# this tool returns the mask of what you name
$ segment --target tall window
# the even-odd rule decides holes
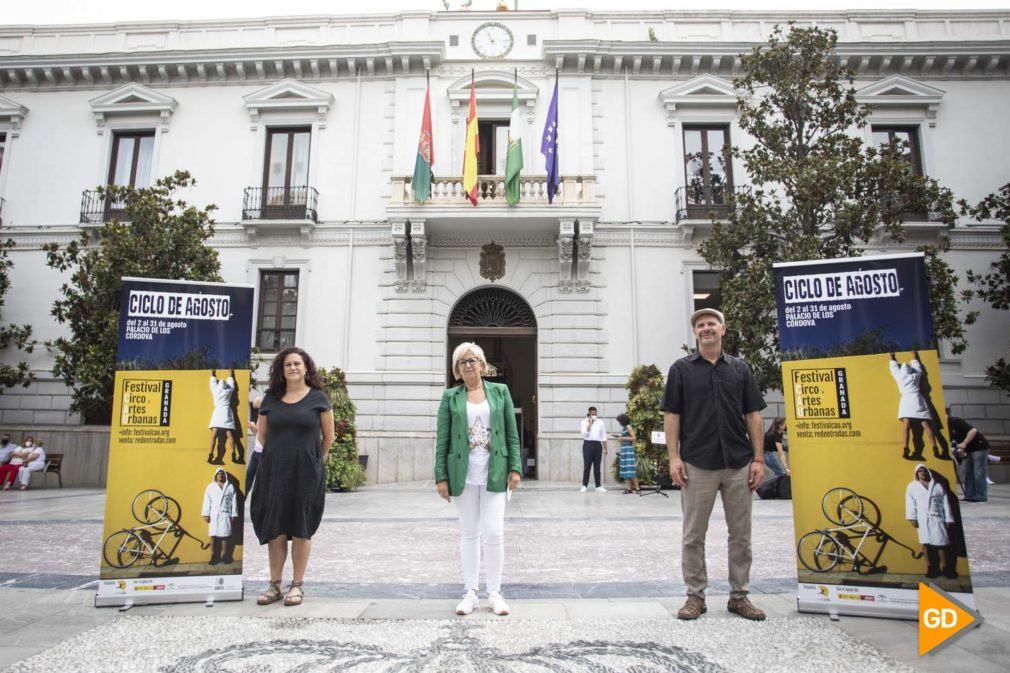
[[[728,195],[732,188],[729,130],[728,126],[705,127],[701,126],[685,126],[684,133],[687,217],[692,219],[707,218],[712,211],[718,216],[725,213]]]
[[[150,186],[151,179],[154,139],[154,131],[137,131],[135,132],[118,132],[114,134],[112,151],[108,179],[108,184],[140,188]]]
[[[693,279],[693,307],[692,312],[705,308],[710,308],[721,310],[721,273],[712,271],[694,271],[692,275]]]
[[[872,126],[873,144],[883,146],[891,143],[904,141],[903,150],[903,158],[909,165],[912,175],[922,176],[922,166],[921,153],[918,138],[918,129],[913,126],[909,127],[901,126]]]
[[[504,176],[507,157],[509,122],[505,121],[478,121],[478,135],[480,146],[480,153],[478,157],[478,174]]]
[[[287,129],[269,129],[267,135],[267,147],[265,152],[263,211],[265,217],[284,218],[299,218],[304,217],[308,196],[308,179],[311,130],[307,128],[291,128]]]
[[[295,339],[299,282],[299,271],[261,271],[259,300],[257,344],[262,351],[276,352],[295,345]]]
[[[0,133],[0,171],[2,171],[4,155],[6,143],[6,133]]]
[[[918,129],[914,126],[875,126],[871,129],[874,144],[879,147],[894,143],[901,143],[902,158],[907,164],[909,173],[914,176],[922,176],[922,162],[918,134]],[[903,199],[887,199],[902,204],[897,206],[901,220],[907,222],[929,221],[931,216],[926,208],[921,205],[902,203]]]

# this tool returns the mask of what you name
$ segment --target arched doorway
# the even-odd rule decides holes
[[[538,421],[537,402],[537,330],[536,319],[531,307],[519,294],[507,289],[495,286],[476,289],[461,297],[450,314],[447,330],[447,383],[454,386],[457,382],[452,373],[451,358],[453,350],[460,342],[471,341],[480,345],[489,363],[495,370],[489,380],[507,384],[513,396],[520,438],[524,476],[536,478],[538,465],[536,443]]]

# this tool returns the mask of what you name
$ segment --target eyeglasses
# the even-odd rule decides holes
[[[476,358],[469,358],[467,359],[457,361],[459,365],[465,367],[474,367],[481,361]]]

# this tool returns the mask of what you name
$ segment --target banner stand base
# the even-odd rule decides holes
[[[133,596],[129,597],[110,595],[105,596],[95,595],[95,607],[118,607],[122,612],[136,605],[146,605],[184,603],[204,603],[211,608],[216,601],[242,601],[244,592],[240,590],[225,590],[217,591],[210,595],[204,593],[182,594],[174,594],[170,596]]]
[[[797,608],[800,613],[815,613],[828,615],[832,621],[838,621],[840,616],[887,618],[918,621],[917,606],[911,610],[906,607],[882,607],[878,605],[871,608],[862,606],[858,604],[850,606],[827,605],[822,602],[804,600],[797,598]]]

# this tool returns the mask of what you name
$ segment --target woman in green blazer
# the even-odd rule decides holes
[[[455,498],[460,524],[462,565],[464,574],[465,594],[455,611],[460,615],[469,614],[479,606],[478,591],[479,564],[482,545],[484,555],[489,607],[495,614],[508,615],[509,609],[500,592],[504,552],[504,510],[511,491],[520,484],[520,446],[512,398],[507,386],[482,380],[488,366],[483,351],[476,343],[463,342],[453,352],[453,374],[463,380],[463,385],[448,389],[443,394],[438,412],[435,464],[435,479],[439,495],[448,501]]]

